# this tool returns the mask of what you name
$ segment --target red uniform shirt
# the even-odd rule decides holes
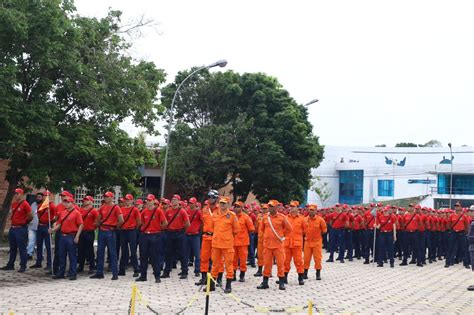
[[[348,222],[348,218],[347,214],[343,213],[333,213],[331,218],[332,222],[332,228],[336,229],[340,229],[345,228],[345,223]]]
[[[56,210],[55,213],[56,219],[58,219],[62,213],[62,212],[66,211],[64,204],[60,203],[56,206]]]
[[[127,230],[136,229],[137,225],[137,221],[140,217],[140,211],[134,206],[130,206],[132,207],[123,207],[121,208],[124,219],[124,222],[121,227],[122,230]]]
[[[354,217],[354,228],[353,226],[354,231],[357,231],[362,229],[363,228],[362,225],[362,217],[358,214],[357,213]]]
[[[190,221],[190,225],[188,229],[186,230],[186,234],[193,235],[199,234],[202,222],[202,215],[200,210],[196,210],[192,211],[193,210],[188,209],[187,213]]]
[[[162,209],[160,208],[156,208],[156,210],[146,208],[142,210],[141,214],[141,218],[142,224],[140,228],[140,229],[142,233],[151,234],[157,233],[161,231],[161,225],[166,219]]]
[[[13,202],[12,205],[11,226],[20,226],[28,224],[27,219],[28,214],[30,214],[32,210],[30,206],[26,200],[19,202]]]
[[[452,230],[456,232],[460,232],[465,230],[465,227],[469,225],[469,221],[467,215],[461,213],[459,215],[454,213],[449,216],[449,226],[450,224]]]
[[[348,227],[349,229],[353,229],[354,221],[354,215],[351,213],[346,213],[348,220],[349,224]]]
[[[188,215],[185,210],[181,208],[175,209],[170,208],[165,214],[166,218],[168,222],[168,230],[172,231],[175,230],[180,230],[184,229],[186,221],[187,222],[189,222],[189,218]],[[173,218],[176,213],[176,217],[173,221]]]
[[[61,229],[61,233],[68,234],[76,233],[78,230],[80,225],[83,224],[83,220],[81,215],[79,211],[75,209],[74,209],[70,211],[63,211],[60,216],[58,222],[61,226],[60,231]]]
[[[364,215],[367,227],[367,229],[373,229],[374,227],[375,222],[375,218],[372,214],[370,210],[367,210]]]
[[[118,217],[122,214],[121,208],[117,205],[112,204],[110,205],[103,204],[99,209],[99,213],[101,216],[102,223],[100,226],[100,230],[104,230],[105,231],[115,229],[117,226],[118,221]]]
[[[425,226],[427,231],[432,231],[433,229],[433,218],[429,215],[425,215]]]
[[[394,215],[388,214],[387,215],[383,214],[378,214],[377,217],[377,224],[381,225],[380,226],[380,231],[383,232],[392,232],[393,230],[393,224],[396,224],[396,218]]]
[[[80,211],[83,221],[84,226],[83,230],[86,231],[93,231],[96,229],[95,222],[99,214],[98,210],[94,208],[86,209],[81,208]]]
[[[427,220],[426,215],[422,214],[418,214],[419,218],[420,216],[420,222],[422,223],[418,225],[418,231],[423,232],[426,230],[426,222]]]
[[[412,213],[414,214],[406,213],[404,217],[404,222],[406,230],[406,231],[410,232],[414,232],[417,231],[419,223],[421,219],[420,215],[418,214]]]
[[[49,208],[47,207],[43,208],[40,212],[39,208],[40,208],[42,204],[40,205],[38,205],[38,209],[37,213],[39,222],[39,224],[46,225],[50,222],[53,221],[56,214],[56,207],[53,202],[50,202],[49,204]],[[48,208],[49,210],[49,216],[48,213]],[[49,222],[48,220],[49,217]]]

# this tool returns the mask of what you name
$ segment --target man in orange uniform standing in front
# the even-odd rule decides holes
[[[262,212],[257,217],[256,225],[256,229],[258,234],[257,241],[257,259],[258,269],[257,273],[254,274],[255,277],[260,277],[263,275],[264,257],[263,235],[263,230],[260,229],[261,224],[262,226],[263,219],[267,214],[269,210],[268,204],[262,204],[262,208],[261,206]]]
[[[236,271],[240,262],[240,269],[239,282],[245,282],[245,274],[247,270],[248,247],[250,243],[250,238],[249,234],[254,233],[255,229],[251,218],[245,213],[241,211],[244,205],[241,201],[237,201],[234,205],[234,213],[236,214],[240,227],[239,233],[235,236],[234,243],[234,250],[235,252],[233,260],[234,274],[233,280],[236,281]]]
[[[220,209],[213,214],[212,219],[213,238],[212,239],[212,259],[213,263],[211,273],[212,276],[215,280],[222,269],[222,263],[225,262],[226,278],[226,284],[224,292],[229,294],[231,291],[231,283],[234,277],[233,261],[234,255],[234,239],[240,230],[240,226],[237,217],[233,212],[229,211],[229,203],[230,201],[228,197],[221,197],[219,201]],[[215,290],[215,286],[214,281],[211,281],[211,291]]]
[[[269,211],[268,215],[265,215],[259,227],[262,232],[263,237],[264,257],[264,263],[263,282],[256,289],[269,289],[268,280],[272,271],[273,260],[276,259],[279,281],[279,290],[285,290],[284,275],[284,250],[283,243],[285,239],[285,235],[291,234],[292,228],[285,216],[282,214],[277,212],[277,207],[279,203],[277,200],[270,200],[268,204],[269,206]]]
[[[302,254],[303,242],[303,237],[307,224],[304,216],[299,214],[299,208],[298,210],[299,202],[297,201],[290,201],[290,211],[289,215],[287,219],[292,228],[292,232],[288,234],[284,242],[285,256],[285,272],[284,281],[287,285],[287,279],[290,268],[291,260],[293,259],[298,275],[298,281],[299,285],[304,285],[304,267]]]
[[[327,227],[326,223],[322,217],[316,214],[317,209],[316,205],[310,205],[309,210],[309,215],[306,219],[307,224],[307,228],[305,232],[304,257],[304,278],[307,279],[307,274],[310,266],[311,258],[313,258],[315,264],[316,274],[316,280],[321,280],[322,258],[322,254],[323,236],[327,231]]]

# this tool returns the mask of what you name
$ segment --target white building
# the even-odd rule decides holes
[[[319,184],[326,183],[328,188],[332,193],[331,197],[325,202],[324,207],[337,203],[357,204],[421,196],[422,205],[438,208],[449,207],[450,195],[453,203],[459,201],[466,207],[474,203],[474,147],[460,147],[452,148],[453,154],[452,165],[449,147],[396,148],[380,147],[341,147],[325,146],[324,159],[318,168],[313,170],[313,176],[318,176]],[[314,191],[309,191],[307,201],[322,206],[321,200]],[[452,189],[450,188],[451,176],[452,170]]]

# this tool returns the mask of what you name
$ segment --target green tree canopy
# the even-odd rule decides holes
[[[318,137],[312,134],[312,126],[309,122],[306,108],[296,103],[282,87],[276,79],[261,73],[251,73],[239,74],[231,71],[211,73],[204,70],[197,74],[187,81],[180,91],[175,104],[175,112],[176,126],[171,135],[168,175],[184,194],[201,196],[208,188],[219,188],[228,183],[233,183],[234,196],[245,199],[251,191],[261,200],[275,198],[284,201],[303,198],[305,190],[310,186],[310,169],[319,165],[323,155],[323,147],[318,144]],[[169,109],[177,85],[191,72],[185,71],[178,74],[175,81],[163,89],[163,105]]]
[[[151,134],[160,111],[156,101],[157,92],[165,77],[164,73],[151,62],[133,60],[126,52],[129,46],[120,29],[120,11],[111,11],[102,19],[82,17],[77,15],[72,1],[64,0],[33,1],[5,0],[0,5],[0,158],[10,160],[7,176],[9,187],[0,218],[3,227],[15,186],[21,185],[26,178],[37,187],[46,186],[54,192],[63,186],[69,187],[84,185],[90,188],[107,188],[118,184],[128,191],[139,178],[138,166],[154,159],[145,146],[143,137],[132,139],[118,125],[130,116],[135,125],[144,128]]]
[[[402,143],[398,143],[394,146],[397,147],[418,147],[418,145],[414,143],[408,142],[400,142]]]

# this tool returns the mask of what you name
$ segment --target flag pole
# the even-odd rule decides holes
[[[49,191],[47,190],[48,195],[47,195],[48,197],[46,201],[48,202],[47,206],[48,216],[48,232],[50,240],[50,248],[51,266],[51,273],[53,277],[54,275],[54,270],[53,266],[54,258],[54,252],[52,248],[53,244],[52,239],[52,234],[50,233],[51,225],[51,218],[49,202]],[[47,247],[46,250],[48,250]]]
[[[373,267],[375,267],[375,254],[376,238],[376,223],[377,225],[376,218],[376,214],[373,216],[375,217],[374,220],[374,235],[373,240],[374,238],[373,245],[373,253],[372,251],[373,257]]]

